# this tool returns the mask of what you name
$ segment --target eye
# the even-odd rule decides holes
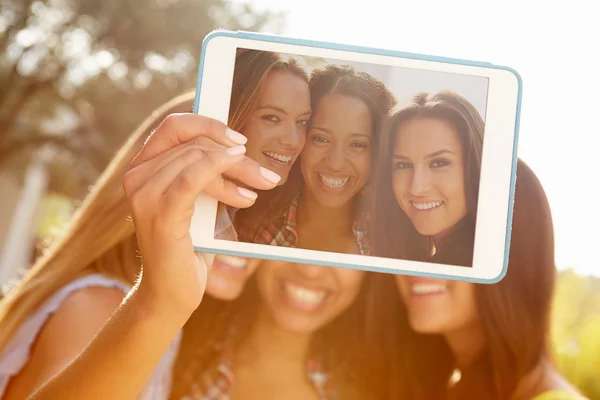
[[[369,147],[368,144],[369,143],[359,142],[354,142],[350,145],[353,147],[365,149]]]
[[[439,168],[450,165],[450,163],[448,160],[442,159],[438,159],[436,160],[435,160],[429,165],[433,168]]]
[[[301,120],[297,122],[300,126],[305,127],[307,127],[309,122],[309,120]]]
[[[403,161],[399,161],[394,164],[394,169],[399,170],[411,168],[412,166],[409,162]]]
[[[282,121],[275,115],[265,115],[261,117],[264,120],[275,123]]]
[[[312,138],[312,141],[318,143],[328,143],[329,141],[328,139],[322,136],[316,135],[315,134]]]

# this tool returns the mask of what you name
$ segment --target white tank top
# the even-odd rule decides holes
[[[0,355],[0,399],[4,396],[9,380],[18,374],[28,362],[31,348],[40,331],[50,316],[59,308],[63,301],[76,291],[89,287],[116,287],[124,291],[124,296],[132,288],[120,282],[100,274],[92,274],[71,282],[60,289],[44,303],[29,317],[25,321],[8,343]],[[179,332],[154,372],[140,398],[144,400],[167,400],[171,390],[172,368],[178,353],[182,333]]]

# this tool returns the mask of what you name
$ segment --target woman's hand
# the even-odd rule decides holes
[[[195,256],[189,231],[196,199],[203,192],[226,204],[240,208],[250,207],[257,197],[256,193],[235,184],[232,180],[253,188],[265,190],[275,187],[280,178],[276,174],[261,167],[254,161],[245,156],[245,137],[215,120],[195,114],[172,114],[162,122],[133,160],[124,180],[124,189],[130,203],[140,252],[142,256],[143,272],[138,291],[153,307],[167,307],[174,312],[180,312],[189,316],[198,306],[203,296],[206,284],[207,268],[204,258]]]

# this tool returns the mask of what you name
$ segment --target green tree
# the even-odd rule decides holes
[[[125,138],[150,110],[183,91],[194,87],[202,40],[207,33],[216,28],[278,31],[281,17],[268,11],[258,12],[248,5],[233,4],[224,0],[141,0],[119,1],[75,0],[0,0],[0,145],[0,167],[21,171],[26,164],[30,153],[48,142],[56,151],[51,164],[50,190],[79,199],[102,170]]]
[[[591,276],[587,277],[580,275],[570,269],[560,272],[554,302],[553,327],[552,332],[559,368],[569,381],[582,391],[591,400],[600,400],[600,279]]]

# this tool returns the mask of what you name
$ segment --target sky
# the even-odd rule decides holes
[[[600,207],[594,203],[600,196],[600,179],[595,169],[600,153],[600,126],[598,122],[600,99],[600,29],[594,2],[583,0],[547,2],[532,0],[527,2],[510,0],[497,1],[435,0],[406,2],[383,0],[371,0],[351,6],[349,1],[331,0],[253,0],[254,7],[285,11],[287,16],[281,34],[306,39],[312,39],[479,61],[509,66],[517,70],[523,79],[523,92],[518,154],[534,171],[542,182],[551,206],[555,230],[557,266],[561,269],[571,267],[583,274],[600,275],[600,259],[594,252],[600,246]]]

